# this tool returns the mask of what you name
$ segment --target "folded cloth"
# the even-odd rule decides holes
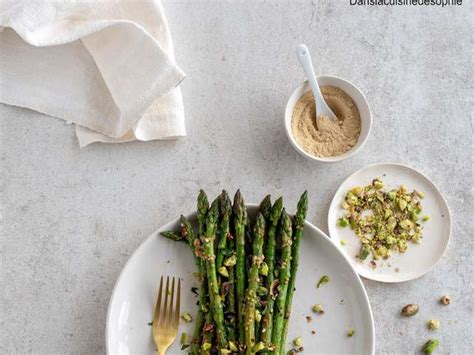
[[[169,139],[185,135],[184,114],[181,91],[178,86],[184,78],[184,74],[175,63],[171,38],[160,0],[140,1],[116,0],[112,1],[55,1],[1,0],[0,5],[0,102],[32,109],[74,123],[81,147],[94,142],[123,142],[133,140]]]

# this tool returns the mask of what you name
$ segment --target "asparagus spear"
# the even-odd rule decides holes
[[[272,206],[271,201],[271,195],[269,194],[264,197],[260,204],[258,212],[262,214],[264,218],[265,222],[265,232],[264,237],[263,248],[265,248],[265,243],[267,243],[267,239],[269,220],[270,215]],[[256,338],[255,342],[258,343],[260,339],[261,319],[262,308],[260,302],[260,296],[256,305],[256,313],[255,332]],[[264,261],[259,269],[264,270],[268,270],[265,261]],[[251,264],[249,268],[251,270]]]
[[[246,273],[245,242],[245,228],[247,219],[246,211],[243,198],[239,190],[237,190],[234,199],[233,211],[234,215],[234,223],[236,243],[236,259],[237,257],[236,266],[236,296],[238,304],[237,308],[238,328],[238,340],[240,344],[244,343],[245,336],[244,325],[244,299],[245,295]]]
[[[263,216],[265,220],[268,220],[270,215],[272,206],[271,203],[271,195],[266,195],[259,205],[259,214],[260,212]]]
[[[201,240],[203,248],[202,257],[205,263],[207,276],[209,293],[212,315],[216,327],[216,331],[219,349],[227,349],[228,343],[224,323],[224,315],[222,298],[219,292],[219,286],[217,281],[216,264],[214,248],[214,242],[216,237],[216,233],[218,218],[218,198],[212,203],[207,215],[206,222],[206,231],[205,235]]]
[[[198,269],[201,280],[199,298],[199,306],[193,335],[193,339],[191,343],[190,353],[194,355],[199,353],[200,346],[202,337],[208,337],[208,334],[201,334],[205,322],[206,312],[208,312],[207,306],[208,304],[208,291],[206,274],[205,263],[200,257],[199,262]],[[202,190],[200,190],[197,201],[198,238],[195,243],[199,243],[200,239],[205,234],[205,224],[207,212],[209,208],[209,202],[206,193]],[[197,250],[194,248],[195,255],[198,255]]]
[[[299,263],[299,249],[301,240],[303,235],[304,225],[308,207],[308,200],[307,191],[305,191],[300,198],[297,207],[297,211],[294,218],[294,229],[292,253],[291,272],[288,288],[288,292],[286,302],[284,325],[282,335],[281,352],[284,353],[285,341],[287,335],[289,319],[291,312],[291,308],[293,297],[295,290],[296,277]]]
[[[283,199],[281,197],[277,199],[272,207],[269,218],[270,222],[270,226],[269,228],[265,251],[265,258],[268,268],[268,274],[265,281],[265,286],[268,292],[265,299],[266,301],[266,309],[262,319],[261,339],[266,345],[271,344],[273,324],[273,318],[275,295],[273,291],[274,287],[274,266],[276,243],[276,230],[283,208]]]
[[[288,285],[290,277],[291,259],[291,247],[292,243],[291,234],[291,220],[284,209],[281,216],[281,244],[282,250],[280,263],[278,267],[279,275],[279,292],[276,301],[276,305],[273,325],[272,342],[278,355],[282,343],[283,326],[285,315],[285,308],[287,295]]]
[[[259,212],[254,228],[253,233],[254,237],[252,251],[252,264],[249,275],[249,279],[246,297],[245,322],[245,336],[246,354],[253,354],[253,348],[256,342],[255,323],[255,314],[257,298],[257,288],[259,280],[259,275],[260,267],[263,261],[264,257],[262,252],[265,232],[265,220],[262,214]]]
[[[217,250],[216,266],[218,271],[223,265],[223,261],[225,256],[224,253],[226,249],[230,233],[229,232],[229,227],[230,219],[232,211],[232,207],[231,202],[227,193],[224,189],[219,197],[219,206],[221,218],[220,225],[220,238],[218,243]]]

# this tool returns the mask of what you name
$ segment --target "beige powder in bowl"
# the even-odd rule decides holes
[[[334,121],[324,116],[319,116],[316,121],[316,110],[314,98],[312,91],[308,91],[299,99],[294,108],[292,115],[292,120],[291,124],[293,136],[298,145],[309,154],[320,157],[331,157],[340,155],[346,152],[355,146],[359,137],[361,128],[361,121],[359,111],[353,99],[341,89],[333,86],[322,86],[321,91],[326,102],[337,117],[338,121]]]

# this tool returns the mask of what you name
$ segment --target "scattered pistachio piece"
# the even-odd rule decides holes
[[[324,310],[322,305],[320,304],[316,304],[312,306],[312,311],[315,313],[320,314],[324,314]]]
[[[421,192],[416,190],[414,191],[419,198],[422,199],[425,197],[425,193],[423,192]]]
[[[340,244],[343,246],[345,246],[346,245],[346,241],[344,240],[340,240]]]
[[[429,339],[424,345],[422,349],[422,351],[423,353],[428,355],[433,353],[436,348],[437,348],[439,344],[438,340],[434,339]]]
[[[422,222],[426,222],[430,220],[430,216],[426,215],[425,215],[422,220],[424,221]]]
[[[218,270],[219,274],[225,277],[229,277],[229,274],[227,268],[224,266],[220,267]]]
[[[351,329],[348,330],[347,335],[348,337],[352,337],[355,333],[355,330],[351,328]]]
[[[428,329],[432,331],[437,330],[440,326],[440,322],[439,320],[431,319],[427,322],[427,325]]]
[[[404,306],[401,311],[401,315],[408,317],[415,315],[419,310],[419,306],[415,304],[408,304]]]
[[[259,296],[263,296],[267,294],[268,294],[268,289],[265,287],[260,285],[260,286],[257,287],[257,291],[256,292]]]
[[[207,351],[211,349],[212,348],[212,344],[206,342],[201,345],[202,350]]]
[[[262,262],[260,269],[260,274],[264,276],[267,276],[268,274],[269,269],[267,264],[265,263],[267,262]]]
[[[181,345],[185,345],[187,341],[187,336],[186,332],[183,332],[181,335],[180,341]]]
[[[321,288],[319,287],[326,284],[329,282],[329,277],[327,275],[323,275],[320,279],[318,283],[317,284],[317,288]]]
[[[293,341],[293,345],[297,347],[301,347],[303,344],[302,338],[300,337],[296,337]]]
[[[260,321],[262,317],[262,316],[259,310],[257,308],[255,311],[255,320],[257,323],[260,322]]]
[[[450,296],[446,295],[445,295],[441,297],[440,302],[444,305],[449,305],[451,303],[451,299]]]
[[[231,341],[229,341],[228,346],[229,344],[229,349],[234,352],[237,352],[238,350],[237,346],[236,346],[235,342]]]
[[[186,322],[188,322],[186,323],[192,322],[192,317],[190,313],[188,312],[184,312],[181,316],[182,319]]]
[[[382,189],[384,186],[384,182],[381,180],[376,178],[372,181],[372,185],[373,185],[375,189]]]
[[[347,218],[345,217],[341,217],[339,220],[339,226],[345,228],[343,227],[347,227],[349,224],[349,222]]]
[[[263,342],[258,342],[258,343],[254,345],[252,349],[252,353],[256,353],[265,349],[265,343]]]
[[[231,266],[235,266],[236,264],[237,258],[236,260],[236,256],[234,253],[233,255],[229,257],[223,262],[224,266],[231,267]]]
[[[232,352],[231,350],[227,349],[220,349],[220,353],[223,354],[231,354]]]
[[[366,244],[362,244],[358,257],[360,260],[364,260],[368,257],[369,253],[370,250],[368,245]]]

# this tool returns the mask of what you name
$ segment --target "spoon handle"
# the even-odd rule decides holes
[[[297,57],[303,68],[306,74],[307,79],[312,89],[314,95],[318,101],[322,98],[322,94],[319,86],[317,82],[316,77],[312,63],[311,57],[308,49],[306,45],[300,44],[297,48],[296,53]]]

